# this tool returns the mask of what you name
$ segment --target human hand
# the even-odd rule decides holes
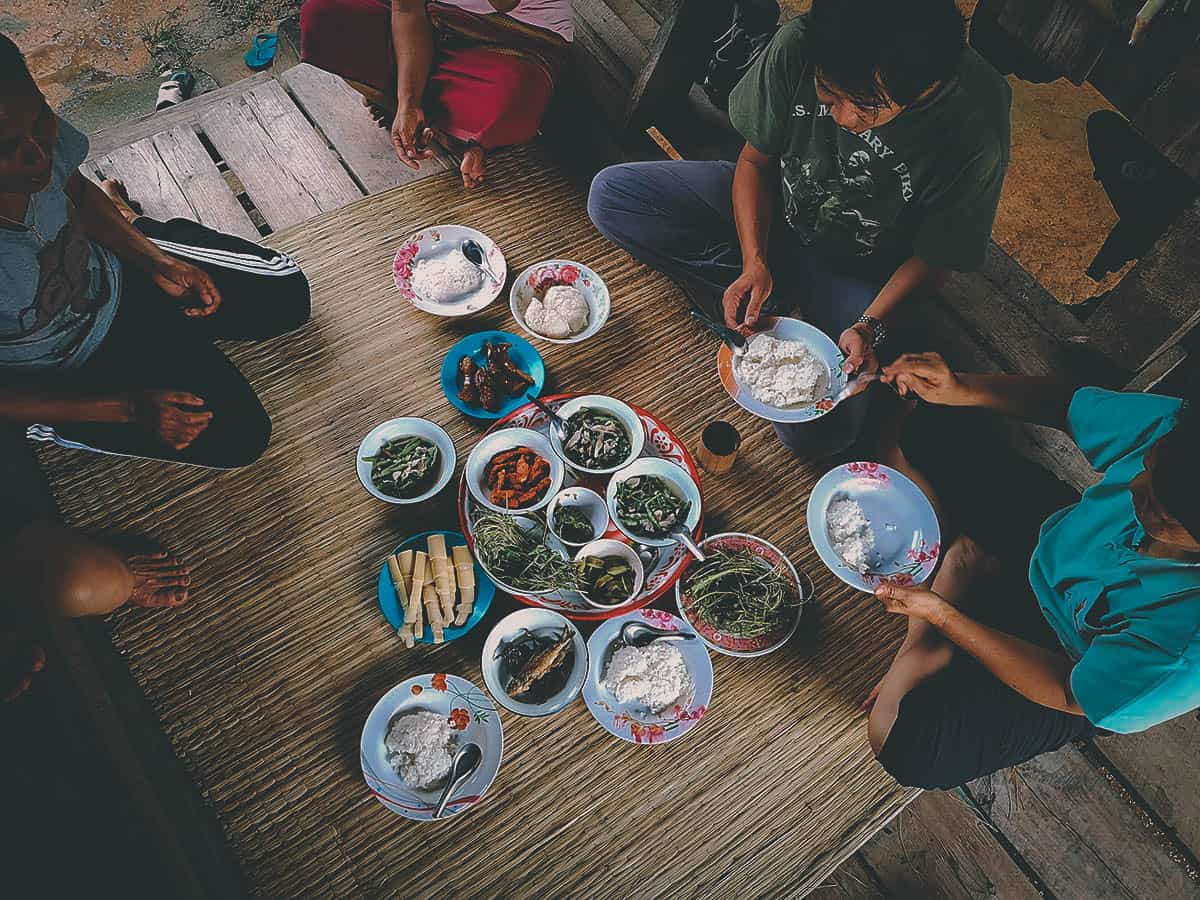
[[[881,601],[888,612],[905,615],[924,620],[936,625],[943,619],[950,606],[940,595],[926,588],[917,586],[902,586],[890,583],[882,583],[875,588],[875,597]]]
[[[873,347],[874,335],[869,326],[863,323],[856,323],[840,334],[838,345],[845,358],[842,368],[847,375],[872,372],[878,369],[878,361]],[[864,384],[861,389],[865,389],[868,385]]]
[[[915,395],[928,402],[945,405],[962,405],[965,399],[965,387],[940,354],[932,353],[904,354],[884,369],[880,379],[885,383],[893,385],[902,398]]]
[[[136,423],[157,436],[166,444],[178,451],[185,449],[207,428],[213,416],[213,412],[202,409],[204,401],[196,395],[181,391],[148,391],[135,396],[133,404],[133,418]]]
[[[405,165],[413,169],[419,169],[420,161],[433,156],[433,151],[430,145],[433,139],[433,132],[427,125],[424,110],[418,105],[413,106],[403,106],[398,110],[391,129],[391,139],[398,158]]]
[[[773,290],[773,280],[769,270],[763,261],[746,263],[741,274],[724,292],[722,303],[725,323],[727,327],[745,332],[753,329],[757,324],[763,306]]]
[[[11,702],[17,699],[31,687],[33,676],[43,670],[46,663],[44,648],[31,643],[14,631],[0,631],[0,702]]]
[[[222,301],[221,295],[209,275],[200,268],[166,255],[163,260],[150,272],[153,282],[170,296],[184,301],[184,314],[191,317],[202,317],[211,315],[218,309]]]

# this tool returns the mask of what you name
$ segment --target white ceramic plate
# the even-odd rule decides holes
[[[458,815],[480,802],[497,774],[503,755],[503,731],[498,712],[489,697],[470,682],[454,675],[440,673],[420,675],[406,680],[390,690],[379,700],[367,718],[360,740],[360,763],[367,786],[385,807],[406,818],[421,821],[431,820],[442,788],[427,791],[410,788],[400,777],[388,757],[385,740],[392,721],[400,715],[421,710],[430,711],[451,719],[457,745],[474,742],[481,747],[483,758],[477,770],[450,798],[443,819]]]
[[[476,229],[457,225],[436,225],[420,230],[407,238],[396,253],[393,263],[393,279],[402,296],[418,309],[438,316],[459,317],[476,313],[489,305],[502,293],[507,275],[507,265],[502,252],[489,237]],[[477,289],[446,303],[433,302],[417,296],[411,285],[412,268],[418,261],[432,259],[444,254],[460,252],[461,243],[468,238],[474,239],[483,248],[488,262],[500,282],[493,282],[486,274],[480,273],[480,284]]]
[[[872,462],[854,462],[838,466],[822,477],[812,491],[807,508],[807,522],[810,538],[823,563],[843,582],[871,594],[879,583],[919,584],[931,577],[940,555],[940,527],[932,504],[918,486],[905,475],[887,466]],[[844,563],[829,540],[826,516],[831,501],[843,497],[857,501],[870,522],[875,541],[875,552],[869,573],[862,573]]]
[[[713,686],[713,667],[707,648],[699,639],[673,643],[682,655],[692,682],[691,696],[678,705],[655,713],[643,705],[618,702],[604,685],[605,672],[623,624],[628,621],[639,621],[661,629],[692,632],[691,626],[671,613],[655,609],[641,609],[607,620],[597,628],[588,641],[589,669],[583,690],[584,698],[590,713],[605,730],[623,740],[639,744],[660,744],[678,739],[694,728],[705,714],[711,701]]]

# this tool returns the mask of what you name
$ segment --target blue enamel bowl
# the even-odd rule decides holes
[[[540,353],[526,340],[512,333],[501,331],[484,331],[467,336],[452,346],[444,358],[440,375],[441,387],[448,401],[458,410],[471,417],[490,420],[502,418],[528,403],[525,395],[531,393],[535,396],[540,396],[545,384],[545,365]],[[458,366],[463,356],[471,355],[478,366],[485,367],[484,344],[489,343],[504,342],[510,344],[509,357],[515,365],[533,379],[534,384],[514,397],[506,398],[499,409],[494,412],[464,403],[458,396],[457,377]]]

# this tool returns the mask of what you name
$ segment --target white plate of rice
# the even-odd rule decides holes
[[[470,315],[484,309],[502,293],[507,276],[507,264],[501,251],[489,237],[476,229],[457,225],[438,225],[422,229],[405,239],[395,256],[393,264],[394,281],[402,296],[420,310],[439,316],[456,317]],[[463,256],[460,248],[466,239],[473,239],[484,249],[488,263],[500,282],[495,283]]]
[[[464,813],[479,803],[498,772],[503,757],[503,732],[498,712],[491,698],[471,682],[452,674],[436,673],[412,677],[388,691],[373,708],[363,728],[360,744],[360,762],[367,787],[386,808],[410,820],[430,821],[457,749],[467,742],[479,745],[484,756],[477,770],[453,793],[444,815],[446,819]]]

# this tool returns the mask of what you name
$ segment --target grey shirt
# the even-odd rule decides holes
[[[60,118],[50,184],[31,198],[24,220],[25,230],[0,226],[0,368],[77,367],[93,354],[107,334],[117,311],[121,285],[121,263],[113,253],[87,238],[77,211],[63,189],[88,154],[88,138]]]

